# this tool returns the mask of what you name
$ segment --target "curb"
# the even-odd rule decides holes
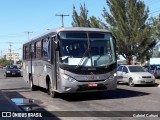
[[[19,107],[14,104],[0,89],[0,103],[5,104],[5,106],[1,105],[3,106],[0,106],[0,108],[2,107],[6,107],[4,108],[2,109],[5,111],[11,110],[18,111],[22,111]],[[8,109],[7,107],[8,105],[9,107]],[[1,103],[1,101],[2,101],[2,102]]]
[[[10,112],[15,112],[13,111],[18,112],[16,111],[22,112],[20,111],[24,112],[13,102],[0,90],[0,111],[2,115],[2,112],[7,112],[5,111]],[[18,117],[13,118],[15,117],[7,117],[7,120],[32,120],[29,118],[24,118],[22,117],[23,118],[20,117],[16,118]],[[2,117],[0,117],[0,120],[4,120],[4,118]]]

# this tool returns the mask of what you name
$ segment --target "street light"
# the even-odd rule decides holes
[[[29,36],[30,38],[30,33],[34,33],[30,31],[28,31],[24,32],[28,34],[28,42],[30,39]]]

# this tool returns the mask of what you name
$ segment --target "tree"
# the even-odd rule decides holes
[[[152,27],[153,34],[152,35],[153,38],[156,39],[158,44],[157,43],[153,50],[152,53],[153,51],[152,57],[160,57],[160,50],[159,52],[160,44],[160,13],[158,17],[159,18],[153,17],[149,18],[149,22]]]
[[[158,18],[154,17],[149,18],[149,22],[151,26],[152,24],[152,30],[153,32],[152,37],[153,37],[159,41],[160,41],[160,14]]]
[[[104,8],[102,14],[105,19],[105,21],[111,26],[110,28],[110,32],[111,30],[113,34],[117,39],[117,52],[121,55],[126,59],[128,64],[131,64],[132,59],[133,61],[133,56],[135,56],[140,59],[142,60],[146,58],[147,55],[147,59],[148,58],[150,54],[150,50],[155,46],[156,42],[156,40],[151,37],[152,35],[152,31],[151,26],[148,25],[146,21],[147,21],[149,10],[145,5],[143,1],[137,0],[106,0],[107,5],[109,6],[110,12],[106,12],[108,11]]]
[[[93,17],[90,17],[90,27],[96,28],[107,29],[107,25],[103,22],[102,21],[99,17],[98,20],[95,16],[91,16]]]
[[[82,7],[82,3],[80,6],[80,11],[81,11],[79,16],[76,10],[75,6],[73,6],[73,13],[72,17],[73,19],[72,26],[77,27],[90,27],[89,23],[88,14],[88,10],[86,8],[85,3]]]
[[[106,26],[99,17],[98,20],[95,16],[89,17],[88,15],[88,11],[85,4],[83,6],[81,3],[80,8],[80,14],[78,14],[78,12],[76,10],[75,6],[73,6],[73,13],[72,17],[73,19],[72,26],[75,27],[86,27],[101,28],[106,28]]]
[[[5,66],[11,64],[15,63],[14,62],[13,60],[9,61],[11,60],[7,60],[3,58],[1,59],[0,60],[0,65]]]

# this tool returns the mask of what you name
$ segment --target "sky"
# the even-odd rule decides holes
[[[85,3],[89,13],[88,12],[89,16],[93,15],[102,19],[103,21],[102,13],[104,6],[108,11],[108,8],[106,4],[106,0],[0,0],[0,56],[4,55],[5,53],[9,52],[10,47],[10,43],[12,45],[11,48],[12,52],[18,52],[21,57],[22,53],[22,44],[28,41],[28,37],[27,32],[33,32],[29,34],[29,38],[32,39],[38,36],[47,31],[47,29],[53,29],[62,26],[61,17],[57,16],[54,15],[59,14],[66,14],[70,16],[64,17],[64,26],[67,27],[71,27],[73,10],[73,6],[74,4],[78,12],[80,8],[80,4],[84,4]],[[143,0],[145,3],[147,7],[148,5],[150,12],[150,16],[155,16],[157,17],[160,12],[160,0]]]

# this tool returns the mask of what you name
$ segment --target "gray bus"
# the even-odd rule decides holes
[[[53,30],[48,31],[48,33],[42,35],[23,44],[23,76],[25,81],[30,84],[32,90],[35,90],[37,85],[38,86],[45,88],[50,96],[55,98],[55,94],[60,93],[66,93],[87,92],[104,91],[109,90],[113,90],[117,88],[117,79],[116,70],[117,66],[116,53],[116,40],[109,31],[102,29],[91,28],[73,27],[70,28],[61,28]]]

